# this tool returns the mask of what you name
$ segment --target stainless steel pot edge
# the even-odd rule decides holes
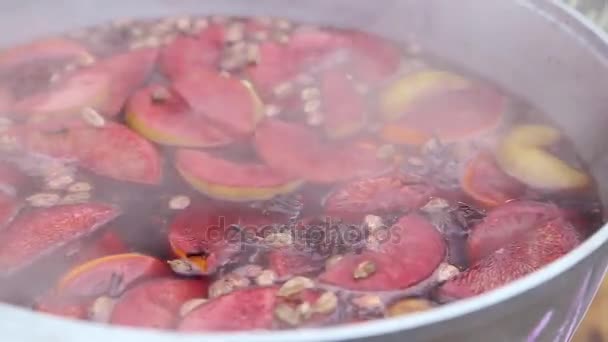
[[[354,325],[320,329],[310,329],[282,332],[254,332],[223,334],[190,335],[115,327],[109,328],[105,326],[73,321],[68,321],[54,317],[41,315],[27,310],[6,305],[0,305],[0,317],[6,317],[0,324],[0,329],[8,342],[39,341],[60,342],[71,342],[82,341],[84,337],[90,342],[113,340],[120,340],[156,342],[176,341],[185,342],[206,340],[211,341],[239,341],[245,339],[252,341],[323,341],[342,340],[372,336],[434,324],[474,312],[487,307],[498,304],[556,277],[574,266],[602,246],[608,239],[608,227],[604,227],[570,254],[539,271],[492,292],[410,317],[387,319]],[[554,8],[557,15],[573,18],[578,22],[576,26],[560,25],[560,29],[564,29],[587,45],[601,60],[608,61],[608,53],[593,46],[608,46],[608,36],[593,26],[585,18],[560,4],[554,3]],[[523,6],[527,6],[548,18],[556,19],[553,12],[544,12],[535,5],[536,1],[523,1],[517,1]],[[31,322],[36,325],[25,326],[24,322]],[[544,6],[548,6],[546,0]]]

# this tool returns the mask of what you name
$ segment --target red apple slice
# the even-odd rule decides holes
[[[110,255],[127,253],[130,249],[115,231],[106,231],[100,236],[95,238],[84,246],[82,250],[77,253],[74,259],[74,264],[79,264]]]
[[[83,121],[80,114],[85,107],[100,108],[110,97],[111,78],[109,74],[90,69],[86,69],[72,75],[56,86],[52,87],[46,92],[34,94],[15,103],[13,109],[16,113],[28,115],[28,123],[50,130],[58,129],[68,125],[82,125]]]
[[[50,129],[59,128],[76,123],[82,123],[81,114],[84,108],[90,108],[107,117],[113,117],[119,114],[127,98],[135,88],[142,84],[154,67],[157,55],[157,50],[151,49],[143,49],[110,57],[100,61],[90,67],[77,71],[62,82],[48,91],[25,98],[14,105],[14,110],[19,113],[28,114],[30,123],[37,124]]]
[[[18,141],[26,150],[47,155],[58,158],[73,159],[77,160],[80,166],[97,174],[119,180],[147,184],[157,184],[161,181],[162,175],[161,160],[158,152],[152,144],[127,128],[121,125],[107,122],[103,127],[75,127],[67,128],[59,132],[43,132],[33,129],[22,129],[15,132]]]
[[[490,291],[522,277],[550,263],[571,251],[580,243],[580,239],[574,227],[562,219],[555,219],[544,223],[518,237],[518,238],[479,260],[467,270],[443,285],[439,290],[440,297],[444,300],[450,300],[464,298]]]
[[[213,147],[225,145],[231,143],[234,139],[223,130],[214,125],[202,115],[193,112],[185,101],[174,90],[161,86],[152,86],[136,91],[127,105],[126,118],[127,122],[131,128],[150,140],[164,145],[188,147]]]
[[[525,190],[523,184],[506,174],[501,170],[493,156],[490,153],[484,152],[479,154],[468,162],[461,180],[461,186],[465,193],[482,205],[486,207],[496,207],[518,197]]]
[[[437,137],[443,142],[455,142],[479,137],[495,130],[500,126],[506,111],[506,100],[503,96],[491,89],[479,86],[447,91],[417,99],[414,103],[408,105],[399,121],[387,124],[381,131],[381,136],[389,142],[399,144],[412,144],[417,145],[425,142],[433,137]]]
[[[346,145],[325,143],[310,129],[302,125],[289,123],[277,120],[268,120],[259,126],[256,132],[254,143],[258,155],[272,168],[293,176],[317,183],[330,183],[349,180],[354,178],[380,174],[387,171],[390,166],[376,158],[376,152],[356,145]]]
[[[141,284],[125,292],[116,303],[112,311],[110,318],[110,323],[120,325],[135,327],[141,327],[161,329],[169,329],[174,328],[178,321],[179,317],[179,312],[181,305],[191,299],[207,297],[207,281],[195,280],[171,279],[164,279],[152,280]]]
[[[219,72],[203,70],[193,72],[178,79],[173,83],[174,88],[186,101],[196,113],[200,113],[217,125],[235,134],[242,135],[250,134],[255,129],[257,122],[263,118],[263,106],[252,87],[243,81],[235,78],[222,76]]]
[[[276,292],[276,288],[254,288],[252,289],[240,290],[224,296],[218,297],[207,303],[202,305],[194,310],[185,317],[178,326],[178,330],[191,332],[200,331],[237,331],[267,329],[271,329],[273,324],[274,318],[273,310],[277,301]]]
[[[176,168],[185,180],[196,189],[210,197],[230,201],[244,201],[267,200],[281,194],[286,194],[292,192],[300,186],[303,182],[272,169],[264,164],[256,163],[239,163],[215,157],[206,152],[191,150],[179,150],[176,155]]]
[[[265,99],[272,97],[275,88],[284,82],[290,82],[294,80],[297,74],[297,69],[292,58],[293,56],[291,52],[287,47],[276,42],[265,42],[260,44],[259,49],[259,62],[247,68],[247,74],[258,92]]]
[[[360,254],[349,254],[345,256],[320,275],[319,279],[324,282],[353,290],[364,291],[380,291],[404,289],[416,284],[429,277],[443,260],[446,254],[446,246],[442,236],[428,220],[416,214],[411,214],[401,218],[384,236],[389,239],[376,248],[366,250]],[[372,265],[367,274],[357,274],[357,269],[366,264]]]
[[[89,203],[85,204],[68,205],[25,212],[18,217],[7,227],[0,231],[0,268],[3,274],[10,274],[25,268],[76,241],[94,232],[99,228],[112,220],[119,215],[118,209],[109,205],[98,203]]]
[[[531,231],[536,229],[546,222],[563,216],[563,212],[559,208],[554,205],[540,202],[524,201],[519,201],[506,204],[495,209],[488,214],[484,220],[473,228],[467,241],[467,251],[470,262],[477,262],[509,243],[518,237]]]
[[[324,126],[327,136],[333,139],[339,139],[347,137],[357,133],[362,129],[366,122],[368,109],[366,103],[361,94],[358,93],[352,81],[348,79],[346,74],[340,71],[331,71],[323,74],[321,82],[321,89],[323,100],[322,110],[324,117]]]
[[[66,61],[81,60],[87,58],[91,58],[90,54],[85,47],[75,42],[61,38],[46,38],[6,50],[0,53],[0,72],[17,68],[22,65],[39,61],[51,61],[55,60]]]
[[[96,298],[103,295],[116,296],[121,294],[127,289],[138,282],[149,278],[167,276],[171,274],[170,270],[164,262],[160,260],[150,256],[134,253],[128,253],[108,256],[92,260],[74,267],[63,276],[58,283],[57,288],[59,294],[66,297],[87,298]]]
[[[222,51],[223,45],[224,30],[223,26],[212,24],[197,37],[188,37],[184,36],[178,37],[161,52],[160,61],[160,65],[162,70],[170,79],[174,80],[195,72],[201,69],[216,70],[218,66]]]
[[[131,93],[145,82],[155,67],[158,56],[158,49],[140,49],[126,53],[117,55],[101,61],[94,67],[105,71],[111,75],[112,82],[109,91],[109,97],[107,101],[97,109],[102,114],[109,117],[115,117],[120,113]]]
[[[348,70],[359,80],[372,85],[380,82],[395,74],[400,66],[401,60],[401,53],[395,44],[377,36],[361,32],[355,32],[346,34],[350,41],[351,57]]]
[[[434,192],[433,188],[424,184],[412,184],[403,179],[396,177],[387,176],[385,177],[364,179],[348,183],[334,190],[324,201],[324,205],[325,211],[328,215],[356,221],[360,220],[367,215],[382,215],[391,213],[408,211],[416,209],[428,202]]]

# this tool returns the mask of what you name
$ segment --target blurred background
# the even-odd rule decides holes
[[[603,285],[598,294],[593,304],[573,341],[574,342],[600,342],[604,341],[608,342],[608,280],[605,280]],[[608,31],[608,0],[562,0],[574,7],[606,31]],[[606,96],[608,99],[608,89],[606,89]]]

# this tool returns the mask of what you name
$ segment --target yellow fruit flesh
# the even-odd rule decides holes
[[[425,70],[404,77],[394,82],[379,94],[381,110],[385,119],[391,121],[397,120],[400,117],[418,100],[435,92],[464,89],[470,86],[469,81],[457,75],[447,72],[432,70]]]
[[[294,181],[274,187],[247,187],[229,186],[218,184],[213,184],[194,177],[186,172],[178,169],[179,172],[184,179],[194,188],[212,198],[222,200],[237,202],[241,202],[261,200],[268,200],[278,195],[290,193],[294,191],[301,186],[304,182],[300,180]]]
[[[515,128],[507,135],[498,148],[497,159],[502,169],[508,174],[531,187],[535,188],[555,191],[584,188],[590,184],[590,178],[586,173],[571,166],[543,149],[557,142],[560,138],[560,132],[553,128],[540,125],[523,125]]]
[[[182,136],[169,134],[161,130],[155,129],[148,125],[144,121],[139,118],[137,113],[130,111],[126,113],[125,119],[128,126],[135,131],[147,139],[162,145],[185,147],[212,147],[210,146],[201,146],[200,142],[188,140]]]

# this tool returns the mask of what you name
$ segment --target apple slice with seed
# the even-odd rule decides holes
[[[176,168],[184,179],[196,189],[210,197],[230,201],[250,201],[271,199],[278,195],[291,193],[301,185],[302,181],[292,178],[261,163],[239,163],[215,157],[209,153],[195,150],[179,150],[176,155]]]
[[[93,233],[98,229],[112,220],[120,214],[118,209],[110,205],[99,203],[82,204],[61,206],[44,209],[40,209],[22,213],[11,224],[0,231],[0,263],[2,274],[7,275],[19,271],[83,238]]]
[[[135,327],[142,327],[160,329],[169,329],[174,328],[179,319],[179,312],[181,305],[191,299],[207,297],[208,282],[204,280],[191,280],[166,278],[151,280],[138,285],[127,291],[119,298],[114,307],[110,316],[110,323],[120,325]]]
[[[347,254],[318,277],[323,282],[353,290],[362,291],[382,291],[404,289],[416,284],[430,276],[444,259],[446,254],[446,247],[443,237],[427,219],[417,214],[411,214],[403,217],[392,227],[383,234],[375,237],[381,238],[380,246],[366,249],[360,254]]]
[[[216,147],[231,143],[234,139],[223,130],[219,128],[202,115],[193,112],[181,96],[172,89],[164,86],[156,85],[139,90],[130,99],[126,112],[126,120],[130,127],[146,138],[157,143],[165,145],[187,147]]]

